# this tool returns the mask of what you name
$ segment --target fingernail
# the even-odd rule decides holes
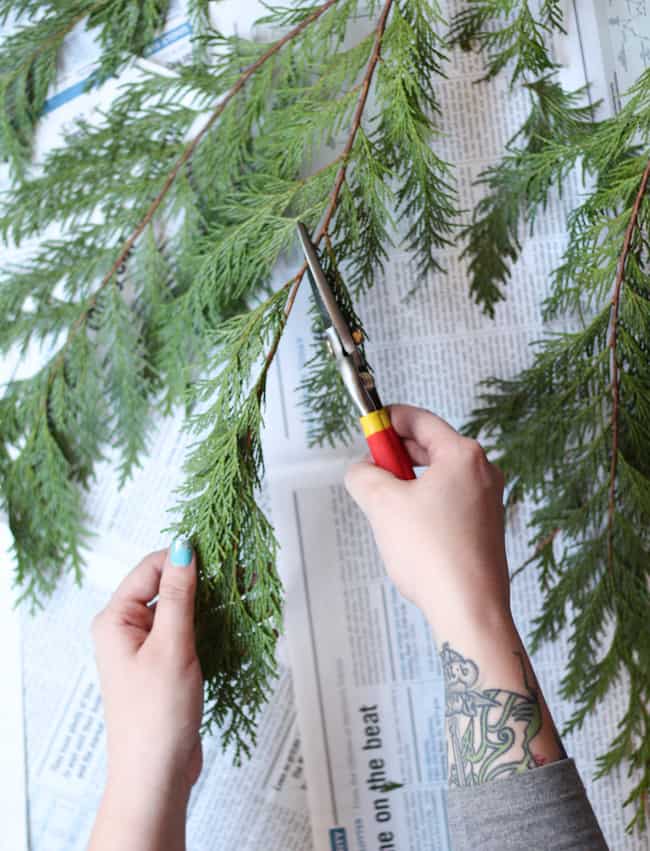
[[[179,567],[186,567],[191,563],[192,557],[192,548],[190,543],[187,539],[180,538],[172,541],[170,548],[170,561],[172,565]]]

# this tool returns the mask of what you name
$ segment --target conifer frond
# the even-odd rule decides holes
[[[71,434],[71,440],[61,440],[58,430],[63,426],[58,398],[54,397],[54,408],[50,410],[48,387],[49,375],[45,369],[29,381],[12,382],[5,392],[0,409],[0,426],[3,436],[3,462],[0,468],[4,504],[14,539],[13,548],[16,564],[15,580],[21,589],[21,597],[36,605],[52,592],[64,571],[71,571],[80,580],[83,564],[82,549],[88,537],[81,493],[76,483],[88,477],[88,466],[83,464],[93,440],[92,433],[87,433],[78,439],[83,443],[82,452],[75,450],[75,436]]]
[[[489,316],[494,316],[495,305],[504,298],[503,287],[510,278],[512,266],[520,257],[522,233],[524,226],[532,233],[537,212],[545,207],[551,190],[555,188],[561,195],[563,182],[572,171],[582,151],[579,143],[594,130],[591,109],[582,104],[585,93],[583,89],[567,93],[552,78],[542,78],[526,87],[531,99],[531,112],[520,129],[507,145],[507,152],[498,164],[482,172],[477,179],[477,185],[485,187],[486,192],[473,210],[471,224],[462,230],[461,238],[466,242],[462,256],[468,260],[470,276],[470,294]]]
[[[535,539],[555,542],[559,533],[563,543],[550,556],[547,545],[536,550],[530,560],[540,568],[543,603],[533,634],[534,644],[554,639],[567,624],[570,632],[570,653],[562,685],[563,695],[577,704],[567,729],[579,727],[612,687],[625,680],[632,694],[626,713],[619,719],[619,733],[598,761],[601,774],[622,763],[637,773],[638,782],[626,803],[634,808],[630,828],[644,829],[647,821],[647,795],[650,784],[647,756],[650,745],[650,717],[646,709],[650,696],[650,641],[647,628],[650,605],[650,469],[648,458],[650,395],[650,290],[646,255],[650,228],[650,200],[647,194],[650,160],[630,157],[593,190],[573,216],[571,242],[551,298],[566,302],[567,283],[574,271],[591,269],[574,284],[577,298],[593,312],[583,329],[547,338],[530,367],[510,381],[492,380],[467,430],[473,434],[485,434],[499,452],[502,467],[537,504],[532,523]],[[605,121],[583,145],[596,156],[615,127]],[[630,195],[631,174],[637,175],[634,195]],[[602,206],[604,192],[610,204]]]
[[[93,86],[114,74],[135,55],[141,55],[164,24],[169,10],[169,0],[74,0],[66,4],[52,2],[11,4],[18,15],[19,27],[5,38],[0,49],[0,158],[9,160],[13,173],[20,178],[30,157],[33,133],[45,106],[47,95],[57,76],[57,61],[67,35],[76,27],[82,25],[97,30],[101,51],[99,64],[90,81]],[[1,16],[6,18],[9,8],[8,4]],[[194,3],[199,10],[201,4]]]
[[[150,426],[149,418],[150,408],[151,385],[147,375],[149,367],[146,354],[141,324],[125,302],[118,288],[116,284],[103,291],[95,307],[95,319],[98,332],[97,345],[103,353],[109,403],[113,412],[112,433],[113,444],[121,450],[121,461],[119,465],[119,482],[121,487],[139,462],[146,449],[146,439]]]
[[[542,0],[541,4],[533,6],[528,0],[468,0],[468,6],[457,14],[452,22],[451,40],[467,51],[476,44],[486,55],[486,71],[485,80],[489,80],[505,69],[510,72],[512,84],[531,75],[547,75],[554,67],[546,42],[553,31],[563,32],[563,15],[560,0]]]
[[[264,358],[285,323],[289,289],[287,285],[260,305],[223,323],[211,340],[216,376],[195,382],[190,390],[196,411],[188,418],[187,429],[197,438],[185,464],[186,479],[180,490],[179,520],[174,529],[193,540],[199,557],[200,579],[197,601],[197,644],[206,685],[206,724],[219,726],[225,747],[232,744],[237,761],[255,740],[255,717],[268,698],[276,671],[275,646],[281,627],[282,598],[280,581],[275,570],[276,541],[270,524],[255,500],[264,475],[260,439],[266,378],[270,362]]]
[[[22,454],[14,424],[24,393],[34,398],[21,431],[40,433],[39,411],[48,411],[50,443],[61,451],[59,478],[67,477],[71,498],[92,477],[94,462],[109,444],[119,451],[121,479],[126,478],[146,450],[149,416],[183,403],[198,441],[188,459],[177,527],[194,540],[202,564],[196,625],[208,698],[205,723],[218,723],[238,758],[252,741],[256,713],[266,697],[274,671],[273,650],[279,629],[280,601],[273,532],[256,502],[263,469],[260,438],[266,376],[305,269],[275,295],[268,296],[276,260],[294,247],[296,220],[304,220],[321,243],[350,266],[343,271],[350,289],[368,287],[394,234],[393,210],[410,216],[423,268],[436,268],[435,252],[451,232],[454,204],[448,167],[429,152],[438,112],[429,73],[442,74],[443,42],[426,28],[438,22],[437,4],[424,0],[371,4],[366,29],[353,44],[343,40],[359,10],[357,0],[326,0],[293,8],[267,7],[266,25],[286,32],[270,43],[203,32],[194,60],[174,76],[150,73],[124,91],[97,123],[77,122],[59,147],[48,154],[41,170],[7,194],[0,218],[0,230],[17,244],[56,223],[64,232],[2,273],[0,348],[43,338],[55,348],[39,379],[8,386],[4,401],[0,460],[3,482],[13,481]],[[77,528],[61,531],[49,562],[31,558],[35,586],[27,573],[18,577],[34,595],[49,586],[68,561],[77,569],[83,529],[80,511]],[[317,371],[310,387],[315,411],[329,390],[328,405],[350,410],[336,376]],[[35,500],[29,524],[46,530],[53,521]],[[378,78],[381,60],[391,65],[400,85]],[[342,145],[322,163],[330,139]],[[5,499],[20,502],[20,493],[5,487]],[[346,286],[341,280],[339,297],[350,306]],[[10,507],[20,548],[24,540]]]
[[[404,218],[408,226],[403,245],[414,255],[420,276],[424,278],[428,273],[442,271],[436,252],[450,244],[449,238],[455,223],[457,206],[450,167],[432,150],[437,130],[430,117],[439,118],[440,110],[435,91],[435,83],[444,73],[442,65],[445,59],[445,41],[436,31],[441,28],[442,20],[438,7],[422,0],[397,5],[385,40],[386,55],[377,75],[377,98],[380,105],[380,116],[372,139],[379,147],[381,160],[392,173],[397,185],[395,218]]]
[[[484,187],[485,193],[473,211],[471,224],[464,229],[462,236],[466,244],[463,256],[469,260],[470,294],[489,316],[494,316],[496,304],[504,298],[503,288],[509,280],[512,266],[520,256],[523,227],[527,226],[532,233],[536,209],[545,206],[549,191],[556,185],[561,190],[562,180],[573,167],[577,155],[575,144],[592,130],[594,105],[586,103],[587,91],[565,92],[555,78],[556,69],[546,42],[554,31],[563,32],[561,4],[555,0],[544,0],[534,11],[528,0],[469,0],[467,8],[461,10],[452,21],[451,39],[467,51],[475,46],[484,53],[486,68],[485,82],[505,70],[509,74],[511,87],[517,82],[524,85],[530,97],[530,113],[519,130],[506,146],[506,153],[499,163],[479,175],[476,185]]]

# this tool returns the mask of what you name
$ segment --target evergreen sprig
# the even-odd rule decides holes
[[[468,51],[475,45],[484,52],[486,61],[485,81],[491,79],[508,67],[513,83],[520,79],[527,80],[530,75],[546,75],[555,68],[547,46],[548,37],[555,31],[563,32],[563,14],[560,0],[544,0],[533,4],[525,0],[469,0],[466,8],[460,10],[453,20],[451,30],[451,39]]]
[[[518,260],[522,249],[522,227],[527,227],[533,233],[536,214],[545,207],[550,193],[554,188],[561,195],[564,181],[572,171],[579,153],[579,141],[591,133],[594,127],[591,108],[583,104],[585,89],[567,93],[551,77],[544,77],[525,86],[531,101],[531,112],[518,132],[508,143],[505,154],[498,164],[483,171],[476,182],[487,191],[473,209],[471,224],[462,230],[461,237],[465,244],[461,257],[467,259],[470,276],[470,294],[489,316],[494,316],[496,305],[505,298],[503,287],[510,278],[512,265]]]
[[[491,288],[505,281],[519,252],[518,219],[532,223],[547,201],[550,188],[561,184],[578,165],[586,182],[584,199],[569,217],[569,242],[562,261],[553,274],[551,292],[544,305],[547,318],[574,314],[577,330],[550,336],[540,344],[531,366],[512,379],[490,379],[466,431],[491,442],[518,498],[528,495],[536,505],[531,524],[535,549],[528,563],[537,566],[543,607],[533,629],[534,646],[557,637],[562,628],[569,629],[569,655],[561,692],[578,706],[566,729],[579,728],[608,692],[625,684],[629,696],[614,739],[598,761],[599,776],[625,764],[636,782],[625,804],[634,808],[629,829],[647,827],[650,780],[650,643],[646,626],[650,617],[650,468],[648,457],[650,397],[650,280],[647,267],[650,202],[647,192],[650,173],[650,75],[646,71],[631,90],[618,116],[595,123],[574,94],[564,94],[553,80],[543,80],[542,95],[553,103],[555,112],[484,177],[491,189],[466,233],[476,289],[488,308],[496,299],[494,291],[480,291],[478,257],[482,257]],[[499,202],[508,207],[508,219],[500,223]]]
[[[555,162],[538,162],[549,146],[564,147],[592,130],[594,105],[588,104],[586,88],[566,93],[556,79],[557,68],[551,57],[547,42],[554,32],[564,32],[561,5],[557,0],[543,0],[534,7],[526,0],[469,0],[467,7],[461,10],[452,21],[450,35],[452,42],[467,50],[477,47],[483,54],[487,71],[479,83],[491,80],[504,70],[508,73],[511,89],[517,84],[523,85],[530,98],[530,112],[520,129],[506,144],[506,153],[499,163],[480,174],[476,183],[485,193],[472,212],[471,224],[462,231],[465,248],[462,256],[469,261],[470,293],[488,315],[493,316],[496,304],[504,298],[503,288],[508,282],[511,266],[520,256],[522,226],[527,224],[532,234],[535,211],[545,204],[552,187],[561,188],[565,174]]]
[[[3,2],[0,6],[0,20],[5,24],[9,15],[18,16],[19,25],[5,38],[0,49],[0,159],[8,160],[15,175],[22,176],[30,156],[34,132],[45,106],[48,93],[57,79],[57,62],[64,48],[67,36],[76,28],[81,26],[97,31],[101,52],[100,62],[88,82],[89,86],[96,85],[118,72],[129,60],[144,53],[167,19],[170,5],[169,0],[77,0],[65,3],[49,1],[36,3],[26,0],[18,4]],[[207,24],[207,1],[195,0],[190,5],[190,14],[199,34]]]
[[[206,683],[206,724],[220,729],[224,746],[233,745],[236,761],[255,739],[255,717],[270,695],[275,668],[275,644],[282,627],[282,587],[275,568],[276,540],[270,523],[256,502],[256,494],[262,485],[263,461],[260,439],[266,379],[272,358],[265,357],[285,325],[290,288],[296,282],[291,282],[252,310],[223,322],[209,342],[215,354],[215,376],[195,381],[191,392],[196,409],[188,419],[188,429],[196,438],[185,465],[186,480],[180,489],[180,519],[175,530],[192,538],[200,554],[203,571],[197,599],[197,646]]]
[[[449,168],[429,151],[438,115],[430,73],[441,74],[445,49],[435,0],[392,0],[364,5],[366,28],[353,44],[347,38],[351,21],[359,22],[362,5],[355,0],[328,0],[293,7],[268,7],[260,30],[285,33],[274,41],[256,41],[203,29],[192,62],[173,75],[149,73],[123,91],[97,123],[77,122],[36,173],[26,176],[5,197],[0,216],[0,232],[16,244],[59,229],[17,266],[3,270],[0,282],[0,350],[44,340],[52,354],[32,379],[9,382],[0,407],[0,472],[3,498],[14,533],[20,581],[28,597],[43,598],[66,568],[80,571],[87,529],[81,494],[102,454],[110,445],[118,451],[120,477],[126,478],[144,455],[152,413],[183,405],[196,442],[187,459],[186,478],[178,497],[176,529],[193,539],[201,568],[196,617],[199,650],[206,681],[206,723],[219,725],[238,759],[254,739],[255,717],[271,686],[281,605],[272,528],[256,504],[263,468],[260,440],[266,377],[306,268],[274,295],[271,285],[275,262],[295,247],[295,221],[305,221],[320,242],[349,264],[351,288],[369,287],[394,232],[393,210],[411,220],[409,239],[423,268],[437,268],[436,252],[451,232],[455,210]],[[313,405],[341,397],[340,381],[331,373],[310,383]],[[34,38],[53,22],[45,15],[32,23]],[[322,140],[339,140],[333,152]],[[349,298],[341,280],[340,300]]]

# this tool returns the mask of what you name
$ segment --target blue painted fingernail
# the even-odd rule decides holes
[[[187,539],[180,538],[172,541],[170,548],[170,561],[172,565],[179,567],[186,567],[191,563],[192,557],[192,548],[190,543]]]

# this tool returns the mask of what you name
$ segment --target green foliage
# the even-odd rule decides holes
[[[554,68],[547,46],[547,39],[555,31],[562,31],[563,14],[559,0],[544,0],[540,3],[532,4],[526,0],[469,0],[467,7],[461,10],[454,19],[451,30],[451,39],[469,51],[475,44],[486,54],[486,80],[491,79],[505,69],[510,70],[513,83],[522,78],[526,80],[529,74],[544,75]]]
[[[100,294],[95,310],[99,320],[97,347],[103,352],[106,387],[110,407],[113,412],[112,429],[112,441],[121,450],[122,457],[119,466],[120,487],[128,479],[145,451],[148,426],[150,383],[147,376],[148,366],[142,331],[142,324],[126,304],[117,286],[110,286]]]
[[[19,17],[19,26],[5,38],[0,49],[0,156],[9,161],[15,174],[21,176],[30,156],[33,133],[44,108],[48,91],[57,79],[57,61],[64,47],[65,38],[78,26],[96,30],[102,51],[100,63],[89,84],[94,85],[113,75],[135,55],[141,55],[164,24],[169,10],[169,0],[76,0],[66,3],[55,2],[35,3],[29,0],[16,4],[3,3],[0,7],[0,19],[5,21],[10,12]],[[192,9],[194,22],[198,26],[205,22],[205,2],[193,2]]]
[[[4,438],[0,471],[2,476],[3,506],[7,511],[14,539],[14,550],[17,568],[15,577],[22,589],[22,595],[34,604],[53,591],[57,581],[65,570],[71,570],[79,579],[83,563],[81,550],[88,536],[80,492],[75,482],[88,476],[82,460],[94,440],[91,432],[79,438],[80,446],[58,439],[57,430],[62,426],[62,417],[55,397],[51,407],[47,402],[48,373],[43,371],[30,381],[14,382],[0,404],[0,424]],[[39,565],[38,571],[33,570],[34,563]]]
[[[271,525],[255,500],[262,483],[263,461],[260,440],[266,379],[270,360],[260,363],[274,339],[278,339],[284,326],[287,286],[255,308],[223,322],[210,341],[216,375],[193,383],[192,393],[197,409],[188,419],[188,430],[197,438],[185,465],[186,480],[181,488],[180,517],[175,530],[193,540],[200,560],[202,580],[197,599],[197,644],[206,683],[206,723],[220,727],[224,746],[232,744],[237,761],[255,739],[255,716],[268,698],[275,673],[275,644],[281,628],[282,593],[280,581],[275,570],[276,542]]]
[[[650,697],[650,643],[647,627],[650,614],[650,469],[648,460],[650,397],[650,283],[647,254],[650,218],[647,183],[650,172],[650,75],[646,72],[632,89],[619,115],[597,123],[589,120],[589,111],[579,106],[579,93],[566,94],[550,79],[535,94],[538,108],[547,110],[528,120],[516,147],[484,177],[490,189],[466,233],[475,295],[492,309],[519,251],[518,219],[531,224],[544,207],[551,186],[560,186],[578,164],[589,187],[569,220],[569,242],[561,263],[554,273],[545,313],[549,318],[574,314],[582,320],[577,330],[552,336],[540,343],[531,366],[512,379],[486,381],[481,405],[466,428],[469,434],[482,435],[493,447],[519,498],[529,495],[536,505],[530,529],[537,545],[529,563],[537,567],[543,604],[533,632],[534,643],[555,639],[563,628],[569,628],[569,656],[561,690],[577,707],[567,729],[579,727],[610,690],[628,686],[629,698],[615,738],[598,762],[601,775],[622,764],[635,772],[635,785],[626,803],[634,809],[629,829],[647,826],[647,796],[650,785],[650,718],[646,710]],[[480,289],[479,270],[486,269],[489,288]]]
[[[483,82],[491,80],[505,69],[509,74],[511,89],[517,82],[524,86],[530,96],[530,113],[520,129],[507,144],[505,155],[499,163],[480,174],[476,184],[484,188],[485,194],[473,210],[471,224],[463,229],[462,238],[465,243],[464,257],[468,259],[470,275],[470,294],[489,316],[494,316],[495,305],[505,297],[502,288],[510,278],[510,268],[520,255],[522,224],[527,224],[532,232],[535,211],[546,203],[550,190],[555,186],[561,189],[562,181],[573,164],[565,157],[565,149],[591,131],[593,120],[593,106],[581,105],[587,94],[585,88],[568,94],[554,78],[556,70],[546,43],[554,31],[563,32],[561,5],[557,0],[544,0],[534,10],[528,0],[469,0],[468,5],[458,13],[452,22],[450,34],[452,42],[467,50],[476,47],[483,52],[486,68]]]
[[[208,27],[204,2],[194,2],[194,15],[203,16],[192,61],[172,74],[142,73],[93,124],[78,120],[37,172],[26,174],[2,200],[0,233],[17,244],[57,227],[61,235],[44,240],[21,264],[0,271],[0,350],[44,342],[53,352],[37,377],[7,385],[1,408],[0,473],[19,558],[18,580],[29,597],[41,598],[64,569],[81,570],[85,530],[81,498],[97,461],[110,446],[117,456],[122,481],[144,457],[152,415],[183,405],[196,443],[189,455],[174,527],[194,540],[201,564],[196,623],[201,661],[206,680],[206,725],[217,724],[238,759],[254,738],[255,720],[274,675],[274,646],[280,626],[281,592],[275,572],[275,538],[257,500],[263,469],[260,441],[266,376],[302,276],[272,294],[275,262],[295,249],[295,221],[303,220],[335,254],[346,259],[344,275],[351,293],[369,287],[396,232],[390,211],[409,221],[407,238],[423,271],[438,269],[435,251],[446,243],[456,212],[448,167],[430,152],[438,114],[431,75],[441,75],[444,56],[436,2],[415,0],[365,4],[366,19],[357,0],[328,1],[267,9],[261,28],[286,34],[282,40],[264,41],[224,36]],[[167,4],[106,2],[77,7],[101,33],[103,76],[114,72],[126,56],[121,34],[139,30],[129,49],[137,53],[166,15]],[[320,354],[307,381],[314,418],[327,408],[353,415],[333,368]],[[65,3],[30,20],[23,32],[36,47],[50,31],[59,33]],[[34,103],[13,158],[22,163],[39,109]],[[336,434],[343,418],[325,421],[318,440]],[[355,41],[348,36],[350,21],[366,21]],[[339,298],[352,311],[346,288],[339,277]]]
[[[404,240],[406,248],[413,253],[420,276],[441,270],[435,251],[448,245],[456,214],[456,206],[449,166],[435,154],[432,144],[437,134],[430,118],[439,119],[440,109],[436,94],[436,85],[443,72],[446,44],[436,32],[443,22],[436,7],[425,2],[397,3],[384,43],[386,53],[377,75],[377,97],[381,110],[371,141],[379,147],[379,158],[397,182],[395,218],[405,220],[409,226]]]
[[[537,211],[545,206],[553,187],[561,194],[563,182],[574,168],[579,152],[580,140],[588,137],[593,129],[591,108],[581,105],[585,90],[566,93],[558,83],[545,77],[526,86],[531,100],[531,112],[519,131],[507,145],[507,153],[497,165],[482,172],[476,183],[487,190],[473,210],[471,224],[462,230],[461,238],[466,242],[462,256],[468,260],[470,275],[470,294],[489,316],[494,316],[495,305],[505,297],[501,287],[510,279],[512,265],[520,256],[522,222],[532,232]]]

